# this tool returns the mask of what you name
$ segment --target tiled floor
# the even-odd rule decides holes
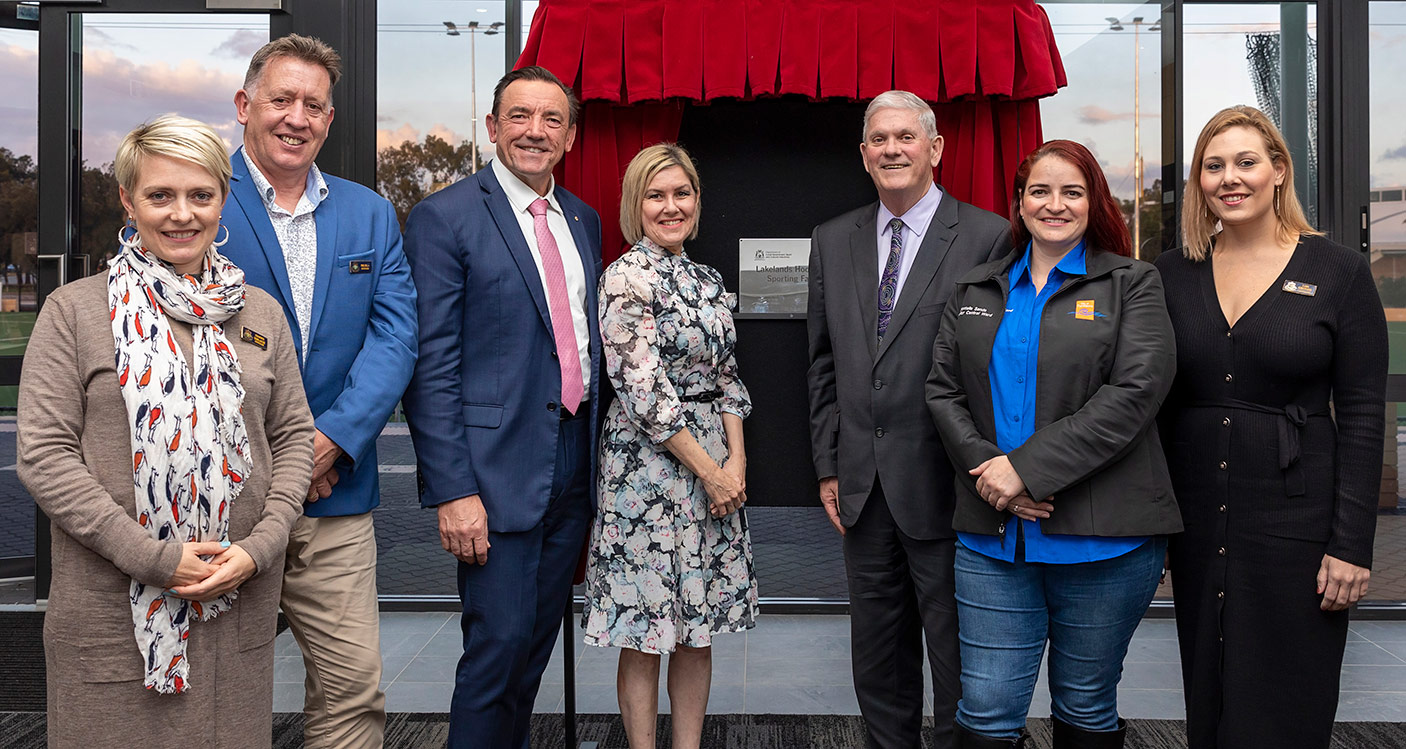
[[[849,618],[837,615],[764,615],[749,633],[718,637],[715,644],[710,713],[858,714],[850,670]],[[382,614],[383,683],[389,712],[448,712],[455,665],[461,650],[457,615],[445,613],[386,613]],[[1406,622],[1354,622],[1347,646],[1338,719],[1344,721],[1406,721]],[[1129,649],[1119,696],[1122,715],[1133,718],[1183,718],[1181,684],[1174,624],[1166,619],[1144,619]],[[577,711],[585,713],[618,712],[615,690],[615,650],[581,646],[578,632],[576,651]],[[283,632],[277,641],[275,675],[275,712],[291,712],[301,710],[303,667],[297,646],[290,632]],[[536,705],[537,712],[563,711],[562,651],[560,641],[545,675]],[[1049,697],[1042,674],[1031,711],[1036,717],[1048,716]],[[667,694],[660,684],[660,710],[668,711]]]

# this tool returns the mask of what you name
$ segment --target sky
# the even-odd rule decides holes
[[[241,139],[231,104],[250,54],[267,39],[266,15],[129,15],[89,14],[84,39],[84,156],[92,165],[109,161],[121,136],[131,127],[161,112],[176,111],[210,122],[232,147]],[[447,36],[443,22],[488,24],[506,19],[502,0],[399,0],[381,3],[378,43],[378,147],[435,134],[454,142],[469,139],[476,129],[481,149],[492,150],[481,122],[491,104],[492,85],[504,71],[504,35],[475,35],[476,66],[469,63],[470,35]],[[1041,104],[1046,138],[1067,137],[1087,144],[1101,160],[1116,194],[1132,197],[1134,16],[1143,16],[1149,23],[1159,18],[1158,3],[1045,2],[1070,85]],[[1277,30],[1278,4],[1196,6],[1187,5],[1185,53],[1186,154],[1190,153],[1200,127],[1216,110],[1234,103],[1256,103],[1245,58],[1245,32]],[[0,28],[0,146],[34,155],[36,144],[37,34]],[[1395,75],[1374,75],[1371,82],[1372,186],[1406,185],[1406,103]],[[1140,34],[1142,148],[1146,186],[1161,176],[1161,38],[1145,24]],[[1406,1],[1370,3],[1372,72],[1398,70],[1406,53]],[[476,74],[477,126],[470,114],[471,68]],[[1106,16],[1120,19],[1125,30],[1111,31]],[[1309,34],[1316,35],[1313,6],[1309,5]],[[529,22],[537,3],[528,2],[524,20]]]

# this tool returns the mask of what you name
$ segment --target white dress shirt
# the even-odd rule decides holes
[[[292,213],[276,204],[276,190],[262,174],[246,151],[240,149],[251,177],[263,201],[283,254],[292,294],[295,317],[299,325],[301,341],[300,358],[305,361],[310,343],[310,327],[317,266],[317,233],[314,212],[330,192],[316,164],[311,166],[303,194]]]
[[[890,232],[889,225],[894,217],[903,221],[903,248],[894,302],[896,306],[914,260],[942,198],[942,192],[934,183],[919,201],[901,216],[895,216],[881,201],[878,208],[877,229],[877,255],[879,278],[882,280],[890,249]]]
[[[528,208],[540,196],[548,201],[547,222],[561,256],[582,372],[585,397],[589,398],[591,377],[585,270],[566,217],[554,194],[554,179],[549,185],[547,196],[541,196],[495,159],[490,165],[513,210],[535,263],[545,296],[547,292],[544,266],[537,243],[533,217]]]

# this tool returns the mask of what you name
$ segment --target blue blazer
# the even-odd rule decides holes
[[[345,451],[337,464],[340,480],[329,497],[305,504],[306,515],[316,517],[356,515],[367,512],[380,504],[376,440],[410,379],[416,359],[418,335],[415,292],[394,209],[386,199],[358,183],[323,174],[329,192],[314,212],[317,231],[317,264],[307,358],[300,362],[303,383],[316,427]],[[241,148],[232,157],[231,197],[224,207],[223,222],[229,231],[229,241],[220,249],[246,273],[246,281],[279,299],[301,358],[302,344],[285,259],[263,201],[245,163]]]
[[[548,504],[557,451],[561,378],[544,287],[518,220],[492,169],[487,168],[421,201],[412,211],[406,224],[406,245],[419,295],[421,328],[420,357],[404,401],[419,465],[421,503],[427,507],[479,493],[487,511],[490,532],[522,532],[541,522]],[[597,428],[598,386],[601,361],[596,289],[601,270],[601,227],[597,212],[559,186],[554,193],[563,210],[585,270],[592,376],[586,386],[590,398],[592,446]],[[592,454],[590,488],[594,498],[595,460]]]

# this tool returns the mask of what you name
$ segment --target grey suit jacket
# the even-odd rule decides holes
[[[953,537],[954,474],[926,405],[924,389],[943,308],[957,280],[975,267],[1010,252],[1009,222],[997,215],[962,202],[945,192],[902,288],[882,344],[877,339],[877,202],[844,214],[815,228],[812,238],[808,302],[810,430],[814,465],[819,478],[838,477],[840,521],[847,527],[856,523],[877,479],[899,529],[917,540]]]

